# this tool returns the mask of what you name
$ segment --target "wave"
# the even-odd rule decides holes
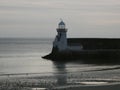
[[[98,71],[107,71],[112,70],[116,70],[120,69],[120,66],[116,66],[118,67],[111,67],[107,68],[109,67],[105,68],[99,69],[101,68],[94,70],[89,70],[84,72]]]

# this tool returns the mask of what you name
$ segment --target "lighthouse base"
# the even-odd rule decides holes
[[[108,49],[110,50],[88,50],[74,51],[69,51],[67,50],[62,52],[58,52],[57,48],[53,48],[52,52],[48,55],[44,56],[43,58],[55,61],[61,61],[59,62],[69,61],[73,61],[77,60],[87,63],[118,63],[116,64],[120,63],[120,50],[116,50],[110,49],[112,50]]]

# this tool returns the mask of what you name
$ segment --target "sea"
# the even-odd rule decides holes
[[[52,49],[52,44],[54,39],[44,38],[0,38],[0,77],[8,75],[27,75],[33,75],[48,76],[52,76],[61,75],[65,77],[58,77],[59,84],[60,83],[65,83],[68,81],[65,79],[69,79],[71,78],[72,82],[80,83],[79,82],[79,81],[83,84],[95,84],[114,83],[119,83],[120,81],[120,65],[118,64],[100,64],[84,63],[80,60],[75,60],[68,62],[60,62],[44,59],[41,57],[50,53]]]

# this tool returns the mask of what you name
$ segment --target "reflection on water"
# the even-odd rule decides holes
[[[60,62],[54,61],[53,64],[55,70],[53,74],[54,74],[55,77],[53,78],[56,78],[56,82],[57,86],[63,86],[78,85],[102,85],[116,82],[120,82],[119,77],[119,65],[101,65],[85,64],[81,64],[81,62]]]
[[[57,79],[57,84],[59,85],[63,85],[67,84],[67,77],[66,64],[61,62],[62,63],[57,62],[53,62],[54,67],[55,65],[56,71],[55,76]],[[56,75],[56,73],[57,73],[57,74]]]

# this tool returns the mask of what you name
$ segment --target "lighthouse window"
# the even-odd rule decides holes
[[[60,41],[60,36],[57,36],[58,41]]]
[[[61,34],[60,32],[60,36],[61,38]]]

